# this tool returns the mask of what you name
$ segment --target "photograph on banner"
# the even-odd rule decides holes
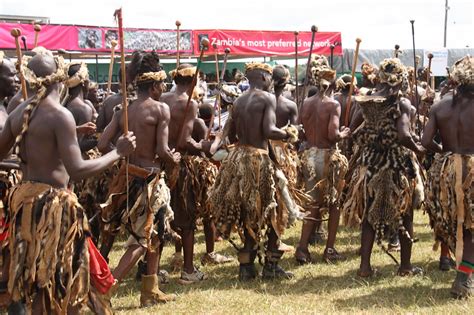
[[[444,48],[437,48],[435,49],[424,49],[423,65],[427,66],[429,62],[428,55],[430,52],[433,56],[431,63],[431,76],[446,76],[447,74],[446,68],[448,65],[448,49]]]
[[[153,50],[165,52],[176,51],[176,31],[159,31],[137,30],[130,30],[124,32],[125,46],[125,50]],[[191,32],[186,31],[180,33],[180,50],[185,51],[191,51]]]
[[[100,29],[84,28],[79,28],[78,31],[78,44],[79,48],[91,49],[95,49],[102,48],[102,30]]]
[[[117,30],[107,30],[105,33],[105,47],[109,49],[113,46],[111,44],[112,40],[118,41],[118,34]]]

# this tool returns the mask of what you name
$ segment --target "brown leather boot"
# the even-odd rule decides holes
[[[146,307],[154,305],[160,303],[165,303],[176,300],[176,296],[173,294],[168,295],[163,292],[159,289],[158,282],[158,277],[155,273],[154,275],[142,275],[142,286],[140,300],[141,307]]]

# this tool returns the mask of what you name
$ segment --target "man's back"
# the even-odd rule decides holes
[[[136,150],[130,157],[130,162],[141,167],[154,166],[154,162],[156,154],[157,128],[159,123],[163,118],[164,120],[162,111],[167,110],[166,105],[156,101],[150,98],[143,100],[138,99],[129,105],[128,110],[129,129],[136,135]],[[121,125],[123,124],[123,120],[121,118]]]
[[[92,108],[81,99],[78,97],[76,97],[66,104],[65,107],[71,112],[74,117],[77,126],[93,121],[93,114]]]
[[[269,98],[275,97],[266,91],[251,89],[238,98],[235,102],[232,113],[232,117],[235,123],[236,129],[240,144],[253,146],[254,147],[266,149],[267,145],[266,138],[263,131],[264,117],[265,111],[268,104]]]
[[[321,148],[331,148],[335,145],[335,141],[331,140],[328,132],[331,121],[331,118],[335,112],[340,111],[340,106],[338,102],[326,96],[322,96],[317,94],[312,97],[305,100],[301,110],[301,121],[304,128],[307,141],[310,146],[315,146]],[[336,119],[339,120],[339,115]]]
[[[47,96],[37,107],[34,114],[34,119],[31,119],[26,133],[20,146],[20,156],[23,162],[22,164],[23,178],[25,180],[44,182],[56,187],[66,187],[69,178],[61,158],[61,153],[58,146],[58,138],[66,135],[61,135],[67,125],[74,126],[74,119],[69,111],[62,106],[50,96]],[[22,103],[15,111],[11,113],[11,130],[14,136],[20,133],[23,123],[23,113],[28,103]]]
[[[122,103],[122,95],[123,94],[120,93],[109,96],[104,102],[99,112],[99,115],[97,121],[97,129],[100,131],[104,130],[107,125],[109,124],[112,119],[114,111],[115,106],[116,106]]]
[[[473,121],[474,119],[474,105],[473,107],[474,98],[454,96],[454,100],[452,94],[445,97],[439,102],[433,106],[431,110],[433,113],[432,118],[436,119],[436,123],[440,134],[444,151],[449,151],[454,153],[467,154],[474,154],[474,127]]]
[[[276,115],[276,126],[279,128],[285,127],[288,123],[292,124],[296,124],[297,116],[297,111],[298,111],[296,103],[290,100],[282,95],[280,95],[277,100]]]
[[[169,105],[170,111],[169,140],[169,144],[170,148],[177,148],[179,143],[180,150],[185,147],[184,139],[191,135],[194,122],[198,109],[198,105],[195,101],[191,100],[186,112],[188,97],[186,93],[169,92],[162,95],[160,100]],[[181,135],[181,140],[178,139]]]

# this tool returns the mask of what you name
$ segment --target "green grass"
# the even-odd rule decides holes
[[[397,268],[389,257],[375,246],[371,264],[379,270],[378,276],[369,280],[364,280],[355,276],[360,260],[356,253],[360,240],[359,231],[341,228],[338,236],[337,249],[348,257],[347,261],[334,265],[328,265],[321,262],[322,246],[310,247],[311,254],[319,261],[313,265],[297,266],[292,253],[285,254],[281,263],[283,267],[295,273],[295,278],[291,280],[266,282],[258,280],[247,283],[241,283],[237,280],[238,268],[237,262],[219,266],[206,266],[200,268],[209,275],[209,279],[198,284],[187,286],[178,285],[179,274],[171,274],[170,284],[160,286],[166,293],[177,293],[178,299],[174,302],[147,308],[139,308],[140,284],[134,278],[136,269],[133,270],[111,300],[116,314],[228,314],[266,314],[270,313],[285,314],[301,313],[306,314],[348,313],[367,314],[472,314],[474,307],[474,299],[461,301],[451,299],[449,290],[456,271],[442,272],[438,270],[438,260],[439,252],[432,252],[433,239],[427,217],[419,210],[415,217],[415,236],[421,240],[414,244],[412,262],[425,270],[425,276],[407,277],[403,278],[396,276]],[[299,238],[301,222],[286,232],[283,239],[287,244],[296,245]],[[198,231],[195,249],[195,262],[197,265],[205,249],[202,232]],[[115,266],[123,252],[124,241],[116,244],[111,255],[111,268]],[[236,257],[235,251],[227,241],[216,243],[216,250]],[[175,247],[167,245],[162,260],[162,268],[170,271],[169,262]]]

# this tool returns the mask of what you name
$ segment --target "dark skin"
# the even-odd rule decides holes
[[[88,126],[93,129],[94,125],[93,123],[95,120],[96,112],[93,106],[85,101],[84,98],[85,93],[87,93],[87,82],[69,90],[69,94],[70,96],[68,102],[65,106],[72,114],[77,126]],[[91,133],[90,131],[83,133],[78,132],[81,133],[78,135],[80,147],[83,152],[87,151],[95,147],[97,142],[94,138],[86,137]]]
[[[418,155],[422,155],[425,151],[423,147],[414,141],[411,134],[411,122],[412,108],[409,100],[405,98],[400,98],[399,104],[401,116],[395,121],[398,133],[398,139],[400,144],[413,151]],[[375,231],[365,219],[362,223],[361,258],[359,274],[363,276],[369,276],[373,271],[370,262],[372,249],[375,238]],[[400,272],[412,270],[411,257],[412,242],[403,234],[399,232],[401,251],[401,257]],[[382,83],[377,86],[377,91],[372,95],[387,97],[398,94],[399,87],[390,87],[388,84]],[[407,214],[403,218],[403,225],[409,234],[413,236],[413,209],[410,209]]]
[[[306,99],[302,105],[300,119],[304,128],[308,147],[329,148],[334,148],[337,142],[350,135],[350,131],[346,126],[340,132],[341,105],[332,96],[333,87],[330,87],[325,93],[318,93],[311,97]],[[332,205],[329,209],[328,236],[326,248],[334,248],[339,220],[340,212],[336,205]],[[311,221],[305,221],[303,226],[298,249],[304,253],[309,254],[308,247],[309,240],[315,229],[317,222]],[[318,206],[311,209],[311,216],[317,219],[321,219]],[[323,200],[318,200],[317,203],[322,204]]]
[[[17,89],[17,80],[16,71],[13,63],[9,60],[5,58],[0,66],[0,101],[2,101],[6,98],[14,95]],[[3,268],[0,279],[1,282],[8,282],[8,274],[9,264],[10,258],[9,251],[6,247],[3,251]],[[7,120],[8,114],[4,105],[0,103],[0,132],[2,131]],[[0,169],[9,171],[12,167],[8,166],[13,166],[13,168],[18,168],[18,164],[2,162],[0,164]]]
[[[14,95],[17,89],[17,80],[16,71],[14,65],[10,60],[5,58],[0,66],[0,101],[2,101],[6,98]],[[2,129],[7,119],[8,115],[6,108],[2,105],[0,105],[0,130]]]
[[[149,89],[138,89],[138,97],[128,108],[128,112],[129,130],[133,131],[136,136],[136,149],[134,153],[129,156],[130,163],[145,168],[151,168],[160,169],[160,164],[156,157],[167,163],[178,163],[180,158],[180,154],[172,152],[168,146],[168,134],[170,118],[169,107],[165,104],[158,101],[164,88],[163,82],[154,82]],[[150,275],[156,274],[159,268],[159,263],[162,247],[156,234],[152,239],[152,249],[148,250],[138,244],[130,246],[122,257],[118,265],[113,272],[115,278],[121,281],[146,251],[147,254],[147,274]],[[123,111],[119,110],[115,115],[100,137],[98,145],[99,151],[108,150],[110,145],[123,131]],[[108,235],[107,239],[103,241],[103,246],[100,251],[108,255],[113,241],[113,236]]]
[[[178,83],[174,92],[169,92],[162,95],[161,100],[170,106],[171,120],[170,125],[169,142],[171,147],[180,152],[196,153],[202,151],[202,144],[195,141],[192,137],[194,123],[198,110],[198,103],[193,100],[190,101],[189,106],[186,111],[188,97],[188,93],[191,89],[191,83],[181,84]],[[180,229],[180,233],[184,255],[184,261],[183,270],[188,273],[194,273],[193,259],[194,255],[194,229]]]
[[[447,94],[438,102],[432,106],[430,111],[429,120],[424,130],[422,138],[422,145],[429,150],[436,152],[449,152],[470,155],[474,154],[474,140],[472,136],[474,131],[474,126],[472,123],[474,116],[474,85],[467,85],[458,87],[455,94],[451,93]],[[474,244],[471,231],[465,229],[463,237],[464,241],[463,255],[462,259],[470,262],[474,262]],[[438,132],[441,138],[441,143],[437,143],[433,140]],[[463,166],[463,181],[467,175],[465,166]]]
[[[296,103],[282,95],[283,94],[283,90],[285,86],[274,86],[275,94],[277,99],[276,116],[276,126],[279,128],[285,127],[288,123],[292,125],[297,125],[298,111]]]
[[[70,178],[77,181],[97,174],[109,167],[121,157],[126,156],[134,150],[135,144],[135,138],[132,133],[118,140],[116,149],[100,158],[92,160],[83,160],[77,140],[75,122],[71,113],[59,104],[59,84],[53,84],[48,88],[47,95],[40,103],[30,124],[28,130],[20,147],[20,156],[26,164],[22,163],[23,180],[42,182],[58,188],[66,188]],[[23,111],[29,102],[25,102],[12,112],[5,123],[5,127],[0,136],[0,158],[4,158],[13,146],[16,137],[20,132],[23,121]],[[52,57],[37,55],[30,62],[28,66],[40,76],[46,75],[56,71],[56,66]]]
[[[97,130],[99,131],[103,131],[110,122],[111,121],[114,114],[114,107],[122,103],[122,95],[123,94],[119,93],[107,97],[99,111],[97,121]]]
[[[20,155],[24,163],[21,164],[23,173],[23,180],[45,183],[57,188],[67,188],[70,179],[79,180],[95,175],[109,167],[120,158],[129,155],[135,148],[135,139],[132,133],[120,138],[117,144],[117,149],[100,158],[92,160],[83,160],[77,139],[75,122],[72,114],[59,103],[59,94],[60,84],[56,83],[48,87],[46,96],[38,105],[34,117],[30,122],[28,131],[24,136],[23,142],[20,146]],[[23,122],[23,112],[28,102],[20,104],[10,115],[5,123],[5,127],[0,136],[0,158],[4,158],[14,145],[16,136],[20,133]],[[37,76],[43,77],[56,71],[56,65],[52,57],[37,55],[29,62],[28,67],[34,71]],[[41,313],[43,290],[39,291],[33,302],[33,313]]]
[[[233,118],[230,122],[230,130],[229,139],[235,139],[237,135],[240,145],[248,145],[256,148],[268,150],[268,140],[284,140],[288,138],[288,134],[276,126],[276,97],[268,92],[272,82],[270,73],[260,70],[253,70],[246,73],[249,80],[250,88],[235,101],[233,108]],[[278,251],[278,238],[273,228],[270,228],[267,250],[274,252]],[[254,250],[256,246],[255,242],[246,230],[245,233],[245,241],[243,251],[250,251]]]
[[[267,150],[267,144],[269,139],[276,140],[283,140],[288,138],[288,134],[276,126],[276,101],[274,96],[268,92],[271,85],[271,75],[261,70],[254,70],[247,73],[250,85],[250,89],[236,100],[233,107],[232,119],[230,127],[230,138],[236,138],[232,136],[237,135],[240,144]]]

